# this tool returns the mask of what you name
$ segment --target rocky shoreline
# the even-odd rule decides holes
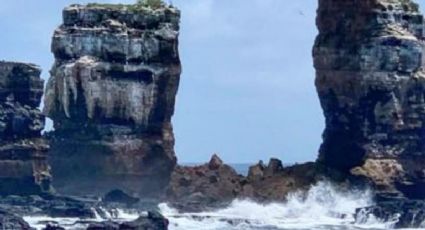
[[[227,207],[234,199],[249,199],[260,203],[284,202],[290,193],[306,191],[320,181],[330,181],[342,188],[369,187],[374,190],[375,206],[356,209],[356,221],[361,223],[368,214],[384,222],[398,219],[395,228],[424,227],[425,219],[425,71],[425,23],[416,3],[410,0],[320,0],[317,15],[318,35],[312,51],[316,73],[316,89],[327,121],[317,161],[283,167],[282,161],[274,159],[251,166],[246,176],[240,175],[215,154],[208,163],[197,166],[179,166],[174,151],[174,136],[171,122],[182,69],[178,49],[180,11],[172,6],[94,4],[69,6],[63,10],[63,23],[55,30],[52,41],[52,50],[55,60],[45,92],[43,113],[38,109],[43,95],[43,81],[40,77],[41,69],[33,64],[0,61],[0,229],[32,229],[21,217],[43,215],[54,217],[78,218],[83,229],[141,229],[166,230],[169,222],[157,210],[158,204],[165,202],[182,212],[199,212]],[[133,210],[141,217],[131,222],[111,219],[118,208]],[[55,130],[42,136],[45,115],[53,120]],[[43,223],[46,229],[64,229],[59,223]],[[111,221],[91,221],[97,218]]]

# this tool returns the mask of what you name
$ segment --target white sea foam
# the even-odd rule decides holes
[[[327,182],[321,182],[311,188],[306,195],[299,193],[290,194],[286,202],[282,203],[273,203],[265,205],[256,203],[248,200],[236,200],[227,208],[213,212],[195,213],[180,213],[165,204],[161,204],[160,208],[163,214],[169,218],[171,224],[170,229],[175,230],[192,229],[207,230],[230,229],[292,229],[345,229],[366,228],[369,226],[358,226],[354,224],[354,213],[357,208],[372,205],[372,195],[370,191],[354,191],[348,192],[340,191]],[[373,227],[386,228],[385,224],[377,222],[373,223],[368,223],[368,225],[374,224]]]
[[[361,191],[357,190],[347,191],[342,191],[328,182],[320,182],[309,190],[307,194],[297,193],[289,195],[287,201],[283,203],[259,204],[255,202],[247,200],[235,200],[229,207],[212,212],[194,213],[181,213],[166,204],[159,204],[160,212],[170,220],[170,230],[291,230],[324,229],[328,230],[389,229],[395,222],[385,223],[365,213],[360,224],[356,224],[354,218],[354,213],[357,208],[368,206],[373,204],[373,195],[371,191],[367,190]],[[69,224],[76,219],[56,219],[45,217],[26,217],[25,220],[39,229],[42,225],[37,225],[38,222],[46,220]],[[117,215],[114,219],[129,221],[136,219],[139,215],[135,213],[129,213],[123,210],[117,210]]]

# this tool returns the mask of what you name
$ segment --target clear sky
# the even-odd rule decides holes
[[[183,72],[177,100],[175,115],[173,119],[176,138],[176,152],[180,162],[200,162],[207,161],[213,153],[218,153],[227,163],[249,163],[276,157],[287,163],[301,162],[315,159],[321,142],[321,136],[324,126],[324,120],[314,86],[314,72],[311,55],[311,50],[317,31],[315,27],[316,0],[173,0],[173,4],[179,7],[182,12],[180,40],[180,51],[183,67]],[[42,67],[44,80],[48,78],[53,59],[50,49],[51,37],[55,28],[61,23],[61,9],[70,4],[93,2],[89,0],[2,0],[0,8],[0,29],[0,59],[36,63]],[[96,2],[112,2],[131,3],[136,0],[100,0]],[[425,6],[425,0],[418,0],[421,6]]]

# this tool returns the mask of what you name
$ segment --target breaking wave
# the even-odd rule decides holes
[[[195,213],[180,213],[165,204],[160,205],[161,212],[169,218],[171,224],[170,229],[173,230],[196,229],[203,230],[217,230],[222,229],[235,230],[258,229],[349,229],[387,229],[389,226],[376,220],[370,221],[374,218],[368,218],[367,224],[359,225],[355,223],[354,214],[357,208],[368,206],[373,204],[372,195],[371,191],[352,191],[348,192],[339,190],[328,182],[320,182],[309,190],[307,194],[300,193],[296,193],[289,195],[287,202],[281,203],[259,204],[248,200],[236,200],[227,208],[213,212]]]
[[[395,222],[385,223],[365,213],[362,218],[362,224],[356,223],[354,218],[355,210],[362,207],[373,205],[372,192],[368,190],[359,191],[361,190],[344,191],[327,182],[321,182],[316,185],[311,187],[307,193],[296,193],[289,195],[286,202],[280,203],[261,204],[248,200],[235,200],[229,207],[212,212],[192,213],[181,213],[166,204],[160,204],[159,208],[162,214],[168,218],[170,222],[169,230],[286,230],[322,229],[343,230],[372,229],[377,230],[391,228]],[[76,219],[56,219],[45,217],[27,217],[26,220],[34,227],[41,227],[36,223],[41,223],[47,220],[68,224]],[[138,217],[138,213],[129,213],[122,210],[118,210],[116,218],[120,220],[127,221],[133,220]],[[100,217],[96,218],[101,221]]]

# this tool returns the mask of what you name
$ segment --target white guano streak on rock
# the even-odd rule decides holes
[[[70,106],[71,96],[74,104],[77,102],[78,94],[78,85],[81,84],[87,109],[87,117],[91,119],[95,118],[95,112],[97,108],[103,118],[120,118],[133,121],[138,124],[147,124],[155,101],[155,84],[148,84],[138,81],[123,79],[118,82],[116,80],[103,78],[96,70],[97,68],[106,70],[110,69],[110,64],[97,62],[91,57],[85,56],[71,64],[67,64],[60,68],[56,77],[59,78],[60,86],[64,88],[59,90],[62,106],[67,117],[71,119]],[[123,71],[134,71],[143,68],[147,68],[143,66],[134,66],[126,65]],[[156,75],[162,71],[156,71],[149,69]]]

